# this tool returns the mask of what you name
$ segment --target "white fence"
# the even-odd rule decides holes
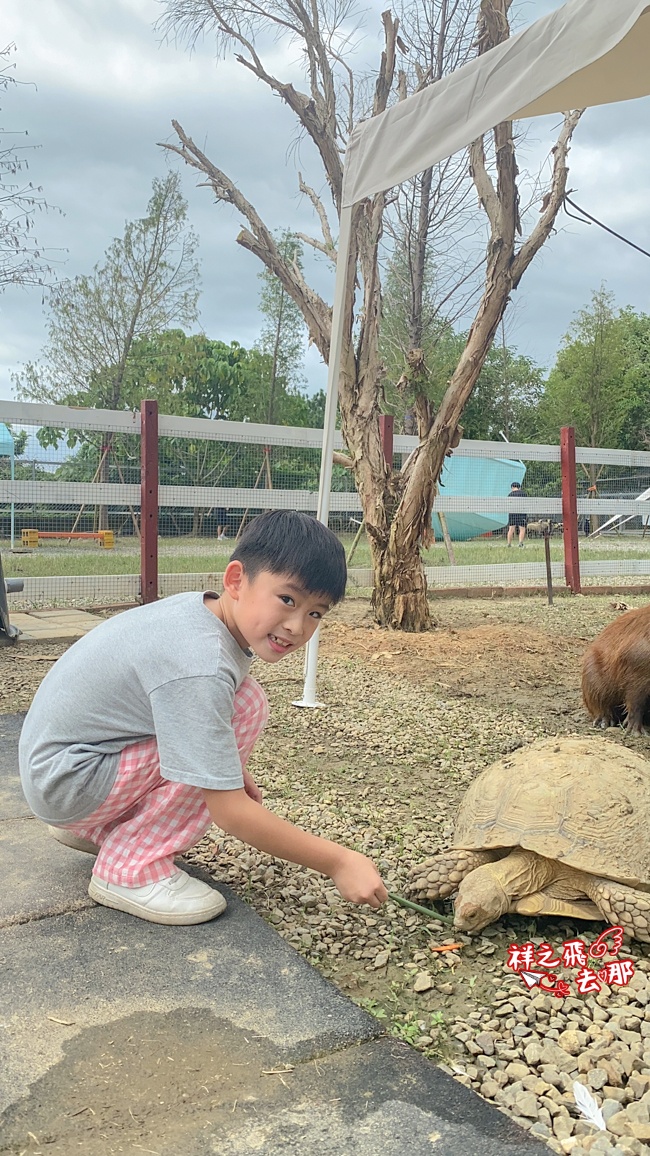
[[[103,552],[101,573],[87,573],[89,550],[68,541],[39,548],[38,559],[7,550],[8,532],[0,530],[6,576],[23,577],[24,589],[11,600],[41,606],[66,602],[93,604],[136,601],[140,589],[136,531],[140,502],[139,455],[140,414],[17,402],[0,401],[0,421],[29,436],[26,452],[16,457],[16,476],[12,481],[0,458],[0,518],[8,525],[10,507],[15,513],[17,548],[25,525],[56,526],[62,539],[74,524],[87,526],[100,506],[108,508],[117,528],[115,553]],[[160,593],[167,594],[183,589],[218,587],[231,545],[216,543],[211,524],[226,513],[232,537],[241,519],[267,507],[316,511],[322,430],[159,416],[161,479],[158,494],[160,513],[167,512],[160,540]],[[440,541],[425,557],[429,587],[544,585],[546,578],[542,541],[527,536],[525,551],[507,550],[504,525],[514,508],[508,492],[508,469],[517,464],[525,477],[526,497],[518,500],[516,511],[558,523],[562,520],[562,483],[559,446],[463,440],[453,454],[466,475],[462,492],[452,492],[447,479],[436,500],[433,513],[443,513],[452,527],[455,514],[490,518],[488,536],[454,541],[451,556]],[[650,453],[577,448],[578,519],[633,515],[619,535],[614,528],[601,538],[580,538],[581,571],[586,587],[603,579],[607,584],[641,582],[650,575],[650,536],[646,541],[641,516],[647,507],[637,498],[650,484]],[[332,523],[337,530],[353,532],[361,504],[349,473],[339,470],[331,495]],[[350,586],[366,589],[372,581],[367,548],[350,572]],[[553,581],[563,583],[564,567],[561,535],[553,536]],[[417,447],[417,438],[394,436],[395,466]],[[480,479],[480,466],[493,462],[503,475],[492,493]],[[61,431],[54,451],[41,444],[43,429]],[[100,459],[112,442],[110,463],[100,481]],[[282,482],[288,477],[305,478],[304,484],[290,487]],[[183,555],[183,571],[174,572],[174,558]],[[191,514],[198,510],[201,514],[190,527]],[[335,448],[345,450],[340,433]]]

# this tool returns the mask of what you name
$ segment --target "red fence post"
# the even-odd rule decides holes
[[[158,402],[153,400],[142,400],[141,405],[141,601],[144,605],[158,599]]]
[[[581,592],[578,537],[577,492],[575,444],[575,427],[561,427],[560,452],[562,488],[562,506],[565,572],[565,583],[575,595]]]
[[[380,435],[385,459],[389,468],[392,469],[393,465],[393,457],[394,453],[393,449],[394,415],[382,414],[379,418]]]

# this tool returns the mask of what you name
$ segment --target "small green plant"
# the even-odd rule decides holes
[[[370,997],[365,997],[355,1001],[358,1005],[379,1020],[387,1019],[387,1012],[376,1000]]]
[[[390,1029],[390,1034],[403,1041],[413,1046],[417,1040],[423,1033],[419,1025],[418,1021],[413,1018],[414,1013],[408,1011],[402,1019],[396,1016]]]
[[[391,1001],[390,1002],[396,1005],[404,989],[404,985],[392,979],[390,987],[390,992],[387,998]]]

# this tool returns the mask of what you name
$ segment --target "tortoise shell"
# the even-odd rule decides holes
[[[572,736],[545,739],[520,749],[484,770],[472,784],[461,802],[454,834],[454,847],[468,849],[524,848],[583,871],[650,891],[650,762],[619,744],[605,739]]]

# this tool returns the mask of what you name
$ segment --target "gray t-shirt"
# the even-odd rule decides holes
[[[115,780],[123,747],[155,735],[164,779],[210,789],[237,789],[243,786],[242,768],[232,725],[235,693],[249,670],[252,654],[242,649],[225,626],[204,603],[204,593],[182,593],[148,605],[126,611],[100,624],[66,651],[42,681],[27,715],[20,739],[19,756],[22,785],[28,804],[39,819],[56,824],[74,823],[90,815],[104,802]]]

